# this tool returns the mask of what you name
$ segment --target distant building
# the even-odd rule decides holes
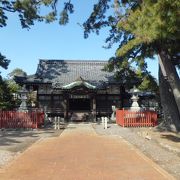
[[[32,91],[37,91],[37,97],[38,107],[43,109],[47,114],[52,115],[58,115],[62,116],[66,119],[73,119],[73,117],[77,116],[77,118],[86,120],[98,117],[104,115],[109,116],[112,112],[112,106],[117,106],[115,107],[122,108],[128,105],[129,94],[125,92],[124,84],[120,81],[115,80],[112,73],[107,72],[103,70],[104,66],[109,62],[105,61],[91,61],[83,60],[85,61],[61,60],[40,60],[35,74],[30,76],[22,77],[16,77],[16,82],[22,85],[26,85],[27,90]]]

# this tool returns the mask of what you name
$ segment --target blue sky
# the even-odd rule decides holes
[[[22,29],[16,15],[9,15],[8,25],[5,27],[0,29],[0,52],[4,55],[11,60],[8,70],[3,70],[1,67],[0,70],[3,77],[4,77],[14,69],[18,67],[22,69],[28,73],[26,74],[34,74],[36,70],[39,59],[55,59],[78,60],[107,60],[114,55],[118,44],[112,48],[107,50],[102,47],[104,44],[105,39],[108,34],[106,30],[101,31],[100,35],[91,34],[88,39],[84,39],[83,34],[83,29],[76,23],[83,23],[91,12],[93,6],[93,2],[97,2],[95,0],[89,1],[80,0],[78,1],[74,1],[75,5],[75,12],[70,18],[70,22],[65,26],[60,26],[57,21],[51,24],[40,23],[36,23],[29,31],[26,29]],[[151,71],[153,76],[157,77],[157,60],[148,60],[149,71]]]

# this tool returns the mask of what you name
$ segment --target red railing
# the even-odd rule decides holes
[[[27,112],[9,111],[0,111],[0,128],[34,128],[32,129],[41,127],[42,124],[44,124],[44,113],[42,112]]]
[[[116,113],[116,123],[124,127],[145,127],[156,126],[157,124],[157,113],[154,111],[138,111],[122,110],[117,110]]]

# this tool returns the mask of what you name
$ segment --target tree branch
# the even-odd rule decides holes
[[[0,7],[0,9],[4,10],[5,11],[12,12],[16,12],[16,10],[12,8],[11,9],[3,7]]]

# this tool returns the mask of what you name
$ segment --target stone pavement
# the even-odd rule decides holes
[[[146,157],[131,145],[126,142],[123,138],[119,137],[100,136],[96,134],[91,124],[69,124],[67,128],[59,137],[49,138],[43,140],[36,143],[29,148],[20,156],[8,166],[0,171],[0,179],[5,180],[77,180],[124,180],[129,179],[136,180],[144,180],[149,179],[153,180],[169,179],[173,179],[173,177],[167,173],[149,159]]]

